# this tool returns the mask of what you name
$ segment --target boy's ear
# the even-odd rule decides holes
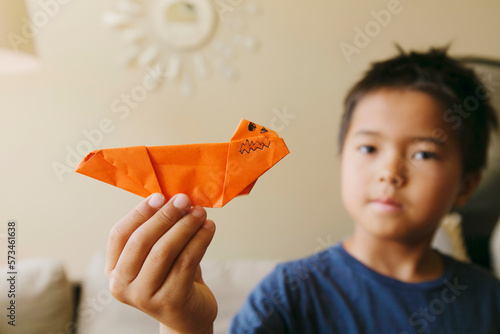
[[[482,178],[482,171],[470,173],[463,178],[460,192],[459,193],[455,202],[454,207],[457,208],[461,207],[466,204],[473,194],[480,182]]]

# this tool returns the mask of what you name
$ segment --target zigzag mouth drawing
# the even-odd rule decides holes
[[[268,143],[267,143],[256,140],[257,141],[249,141],[247,138],[246,141],[242,143],[239,150],[240,154],[244,154],[245,152],[249,154],[252,152],[250,151],[256,151],[257,149],[262,150],[265,148],[269,148],[269,147],[271,143],[270,139]]]

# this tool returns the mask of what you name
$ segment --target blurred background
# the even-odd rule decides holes
[[[249,196],[236,198],[221,209],[208,209],[208,216],[217,223],[217,233],[205,257],[215,259],[250,258],[291,259],[309,255],[349,235],[353,227],[340,199],[337,137],[343,99],[348,89],[373,62],[396,54],[395,42],[405,49],[425,50],[432,46],[451,44],[450,55],[500,60],[499,30],[500,2],[492,0],[468,1],[408,1],[286,0],[194,1],[201,4],[194,9],[190,6],[160,15],[164,1],[138,1],[27,0],[25,8],[22,1],[3,1],[0,13],[1,31],[0,116],[0,234],[5,248],[7,221],[16,220],[18,227],[17,244],[18,258],[55,257],[64,261],[71,279],[80,279],[93,253],[105,249],[109,231],[115,223],[141,201],[140,197],[73,172],[75,166],[88,152],[96,149],[142,145],[151,146],[229,141],[241,117],[275,130],[283,137],[291,153],[259,179]],[[478,196],[490,199],[486,210],[480,197],[466,210],[468,241],[479,254],[499,214],[497,178],[493,177]],[[500,91],[500,77],[497,71],[491,84]],[[1,265],[7,261],[2,250]],[[488,265],[483,255],[478,261]],[[172,24],[162,26],[162,19]]]

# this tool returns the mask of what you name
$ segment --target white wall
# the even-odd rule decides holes
[[[390,23],[347,61],[338,45],[343,42],[353,44],[355,26],[363,29],[373,18],[370,12],[388,8],[389,1],[279,0],[269,1],[255,0],[261,10],[259,16],[248,20],[247,34],[260,40],[260,51],[253,53],[238,49],[238,56],[230,62],[239,73],[239,80],[231,83],[215,73],[210,79],[198,83],[196,97],[182,97],[176,84],[167,84],[149,95],[124,120],[111,110],[113,101],[140,84],[145,74],[139,67],[121,68],[115,60],[125,47],[117,33],[100,24],[102,12],[117,8],[117,0],[93,1],[71,0],[36,34],[36,42],[42,63],[38,70],[15,76],[0,76],[0,233],[5,233],[8,219],[15,219],[18,224],[18,251],[21,258],[40,256],[57,257],[64,260],[72,278],[79,279],[93,252],[104,249],[111,226],[140,201],[140,197],[75,173],[64,173],[60,182],[52,166],[55,161],[64,165],[68,147],[74,149],[86,138],[82,131],[96,129],[103,118],[111,120],[113,127],[93,149],[141,145],[163,145],[228,141],[240,119],[245,118],[269,127],[277,109],[295,116],[280,132],[292,153],[260,178],[250,196],[235,199],[222,209],[209,209],[209,216],[217,223],[217,233],[206,257],[221,259],[243,257],[289,259],[308,255],[326,243],[335,242],[350,233],[351,225],[340,200],[336,138],[344,94],[371,62],[395,54],[393,43],[397,42],[407,49],[452,43],[451,53],[455,55],[478,55],[499,59],[500,2],[491,0],[473,1],[400,1],[400,13],[392,15]],[[30,0],[31,16],[39,11],[38,0]],[[5,263],[5,237],[0,258]]]

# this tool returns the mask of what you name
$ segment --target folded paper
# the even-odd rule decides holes
[[[192,199],[193,205],[208,207],[222,207],[236,196],[249,194],[259,177],[290,152],[283,141],[274,131],[246,120],[241,120],[229,143],[213,143],[148,147],[142,146],[97,150],[87,154],[75,171],[141,196],[146,197],[153,193],[162,193],[168,199],[177,193],[185,193]]]

